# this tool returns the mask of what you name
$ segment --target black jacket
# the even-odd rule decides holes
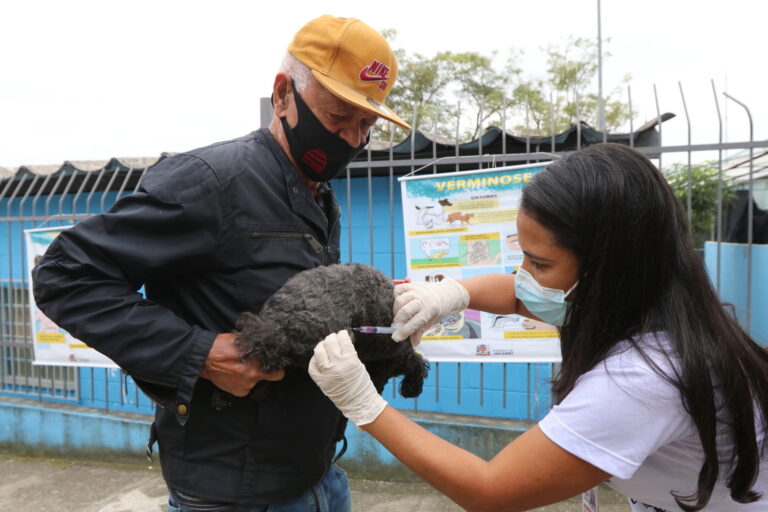
[[[289,371],[262,403],[248,398],[233,398],[232,406],[219,413],[211,407],[212,383],[198,377],[216,334],[231,331],[241,311],[256,311],[287,279],[302,270],[339,261],[339,209],[329,185],[321,184],[316,201],[269,132],[262,129],[246,136],[167,158],[146,171],[138,192],[118,201],[109,212],[93,216],[59,235],[33,273],[35,300],[42,311],[70,333],[115,361],[157,402],[156,424],[164,476],[172,489],[213,501],[245,504],[278,502],[301,494],[324,477],[346,421],[303,371]],[[138,291],[144,285],[146,299]]]

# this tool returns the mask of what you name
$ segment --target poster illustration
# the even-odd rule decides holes
[[[401,184],[408,277],[413,281],[437,282],[448,276],[459,279],[490,273],[515,273],[524,258],[517,240],[516,220],[524,185],[547,163],[526,165],[461,172],[398,178]],[[424,334],[419,350],[431,361],[471,362],[560,362],[559,336],[553,326],[516,315],[497,315],[471,310],[466,310],[446,317]]]
[[[40,260],[49,246],[60,233],[71,226],[56,227],[24,230],[26,245],[29,291],[29,303],[31,315],[34,359],[33,364],[38,365],[69,366],[83,366],[113,368],[118,368],[110,359],[73,337],[44,314],[37,306],[34,299],[32,288],[31,270]]]

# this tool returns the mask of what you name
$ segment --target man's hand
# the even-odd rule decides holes
[[[277,381],[283,379],[285,373],[283,369],[267,372],[262,371],[259,363],[251,357],[242,361],[242,354],[235,341],[235,335],[231,333],[222,333],[216,337],[210,350],[203,369],[200,374],[201,377],[209,380],[219,388],[239,397],[245,397],[260,380]]]

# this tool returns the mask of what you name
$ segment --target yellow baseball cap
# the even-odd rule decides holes
[[[377,31],[358,19],[352,18],[342,18],[325,15],[311,21],[299,30],[288,47],[288,52],[311,69],[313,76],[327,89],[340,99],[395,123],[409,130],[410,126],[385,104],[385,99],[395,82],[397,74],[397,62],[395,54],[384,37]]]

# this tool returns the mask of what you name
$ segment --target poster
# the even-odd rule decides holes
[[[26,245],[29,291],[29,302],[32,325],[33,347],[34,357],[33,364],[38,365],[71,366],[83,366],[113,368],[118,368],[110,359],[73,337],[44,314],[36,305],[32,289],[31,269],[36,265],[56,236],[71,226],[56,227],[24,230]]]
[[[412,281],[438,282],[446,276],[456,279],[491,273],[515,273],[524,258],[517,240],[516,219],[524,186],[546,163],[400,178],[402,195],[407,273]],[[446,317],[424,334],[419,350],[431,361],[461,362],[560,362],[558,331],[551,325],[516,315],[497,315],[471,310],[466,310]]]

